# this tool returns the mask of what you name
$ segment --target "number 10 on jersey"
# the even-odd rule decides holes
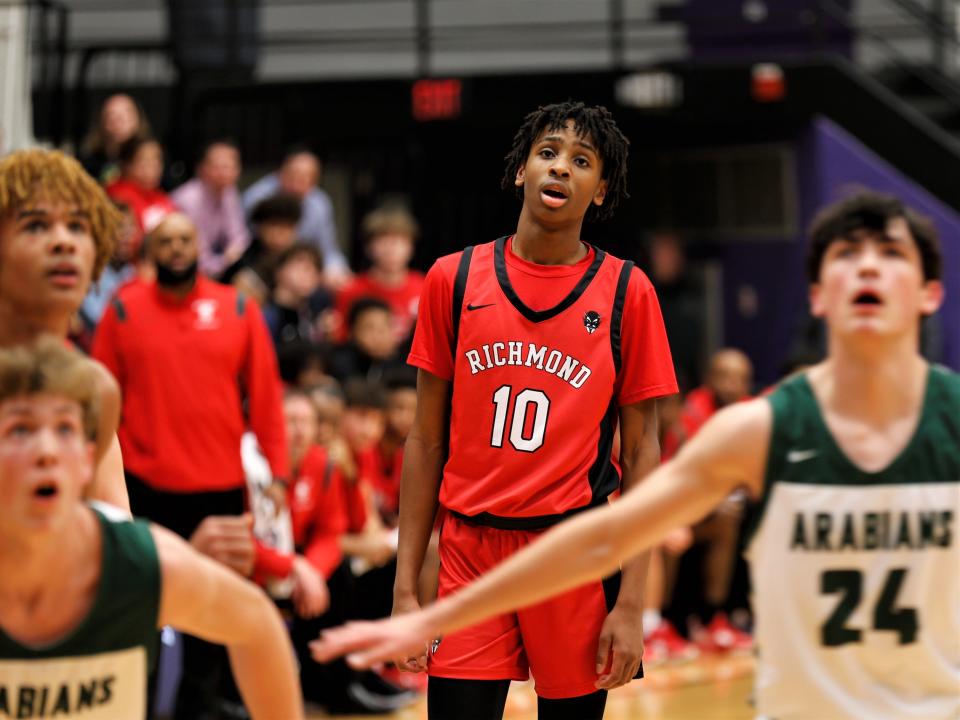
[[[503,385],[493,393],[494,416],[491,437],[491,446],[499,448],[503,447],[508,420],[510,424],[508,439],[513,448],[522,452],[534,452],[542,446],[544,442],[550,403],[548,396],[540,390],[526,388],[514,394],[512,385]],[[527,422],[532,412],[532,422]]]

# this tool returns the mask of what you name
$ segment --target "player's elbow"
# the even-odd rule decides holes
[[[250,582],[244,581],[244,589],[242,602],[237,598],[234,602],[235,607],[242,607],[244,611],[243,615],[233,626],[235,631],[226,644],[229,647],[246,647],[255,646],[268,641],[275,635],[284,636],[284,630],[275,605],[262,589]]]
[[[572,521],[581,525],[585,531],[579,538],[575,538],[570,558],[579,557],[582,563],[582,573],[588,577],[606,576],[618,569],[622,555],[625,551],[622,543],[612,528],[613,524],[604,518],[611,508],[606,508],[586,514]]]

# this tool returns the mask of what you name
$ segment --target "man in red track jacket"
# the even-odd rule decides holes
[[[157,269],[157,283],[134,283],[121,291],[104,314],[94,340],[93,355],[115,375],[123,392],[122,417],[119,434],[132,510],[189,538],[208,516],[241,516],[245,509],[245,481],[240,452],[241,435],[248,425],[254,432],[276,478],[286,480],[289,472],[280,383],[273,346],[258,307],[229,286],[216,283],[197,274],[198,245],[196,228],[186,216],[175,212],[163,220],[148,237],[147,253]],[[199,717],[216,699],[217,662],[227,662],[222,650],[187,637],[177,717]],[[244,573],[249,573],[250,539],[247,527],[214,538],[211,554]]]

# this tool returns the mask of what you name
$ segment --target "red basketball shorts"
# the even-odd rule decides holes
[[[595,669],[597,646],[602,625],[617,594],[611,583],[595,581],[514,613],[506,614],[445,636],[435,644],[429,657],[428,672],[430,676],[458,679],[499,680],[526,680],[533,674],[538,695],[552,700],[595,693],[597,676]],[[542,535],[543,531],[503,530],[469,524],[448,512],[444,520],[440,537],[439,597],[443,597],[466,585]]]

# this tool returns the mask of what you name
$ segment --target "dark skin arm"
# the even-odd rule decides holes
[[[644,604],[643,600],[650,552],[646,551],[623,563],[621,573],[621,586],[617,601],[603,625],[598,643],[597,660],[597,672],[602,673],[596,682],[597,689],[612,689],[630,682],[638,670],[644,650],[642,619]],[[622,472],[621,492],[626,493],[640,484],[643,478],[659,465],[660,453],[657,429],[656,399],[649,399],[639,403],[622,407],[620,413],[621,450],[620,459]],[[610,671],[603,673],[609,662]]]
[[[415,420],[406,442],[401,477],[399,538],[393,609],[393,615],[419,610],[418,593],[418,582],[438,507],[438,498],[443,466],[446,457],[449,414],[450,383],[424,370],[419,370],[417,386],[417,408]],[[421,654],[396,658],[396,664],[402,670],[418,672],[426,670],[426,647]]]

